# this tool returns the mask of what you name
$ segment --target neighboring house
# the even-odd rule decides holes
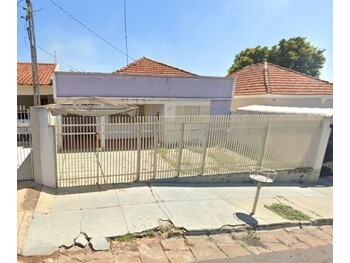
[[[69,103],[69,99],[85,97],[99,97],[113,99],[127,103],[139,106],[139,115],[151,116],[170,115],[197,115],[220,114],[230,114],[230,108],[233,91],[233,79],[221,77],[207,77],[199,76],[181,69],[176,68],[144,57],[137,60],[125,67],[120,69],[113,73],[54,72],[54,89],[55,103]]]
[[[247,66],[227,76],[236,78],[234,96],[231,107],[231,111],[236,111],[238,108],[250,105],[261,105],[276,106],[299,107],[322,108],[333,108],[333,84],[329,82],[318,79],[293,70],[266,62]]]
[[[155,61],[145,57],[143,57],[139,59],[116,71],[114,72],[117,74],[125,74],[148,75],[156,75],[177,76],[198,76],[195,74],[187,71],[171,66],[165,64],[160,62]]]
[[[34,105],[33,87],[32,70],[32,63],[17,62],[17,105],[22,105],[27,108]],[[38,63],[38,68],[39,90],[41,106],[42,105],[53,103],[53,97],[52,76],[53,72],[58,69],[58,64],[42,63]]]

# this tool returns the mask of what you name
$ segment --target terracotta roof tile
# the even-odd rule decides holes
[[[181,76],[196,76],[196,74],[187,71],[174,67],[149,59],[145,57],[143,57],[139,59],[120,69],[114,72],[117,74],[125,74],[146,75],[158,75]]]
[[[31,85],[33,84],[32,75],[32,65],[33,64],[29,63],[18,62],[17,65],[17,84],[22,85]],[[52,78],[51,80],[52,75],[57,65],[58,64],[42,63],[38,63],[38,67],[39,85],[48,85],[52,84]]]
[[[267,63],[266,75],[264,77],[264,63],[255,64],[247,66],[229,75],[229,77],[236,77],[235,94],[236,96],[245,95],[261,95],[265,94],[286,95],[333,95],[333,84],[298,72],[293,70],[282,67],[271,63]]]

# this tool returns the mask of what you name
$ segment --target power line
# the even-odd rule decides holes
[[[71,69],[72,69],[77,72],[81,72],[81,71],[68,64],[63,61],[64,60],[59,59],[53,55],[49,52],[44,49],[38,45],[35,46],[38,47],[38,48],[54,58],[66,65]]]
[[[39,48],[39,49],[56,59],[75,71],[79,72],[81,71],[72,66],[62,60],[57,58],[57,57],[38,45],[39,44],[35,44],[35,47]],[[29,39],[28,37],[23,37],[24,42],[28,51],[29,51],[29,48],[27,44],[26,40],[30,40]],[[26,24],[27,23],[23,22],[23,30],[25,31]],[[18,3],[18,4],[23,1],[25,0],[20,0]],[[23,18],[25,18],[24,16]]]
[[[85,25],[77,19],[72,15],[65,10],[60,6],[58,4],[51,0],[48,0],[63,12],[74,20],[97,37],[119,52],[125,55],[135,61],[135,59],[129,56],[124,52],[112,44],[96,33],[91,29]]]

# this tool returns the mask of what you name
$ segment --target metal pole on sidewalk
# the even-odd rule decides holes
[[[258,183],[255,197],[252,211],[250,214],[250,215],[254,215],[255,213],[258,200],[260,192],[262,186],[262,182],[258,181]]]

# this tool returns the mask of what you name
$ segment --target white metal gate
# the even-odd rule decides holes
[[[311,167],[314,161],[319,140],[322,118],[315,116],[257,115],[234,115],[230,116],[195,116],[129,117],[116,116],[112,117],[56,117],[57,169],[58,187],[131,182],[165,178],[247,172],[250,166],[258,165],[274,169],[288,169],[306,167]]]
[[[33,179],[33,164],[32,143],[31,129],[30,114],[30,110],[25,108],[25,106],[17,106],[17,180],[29,180]]]

